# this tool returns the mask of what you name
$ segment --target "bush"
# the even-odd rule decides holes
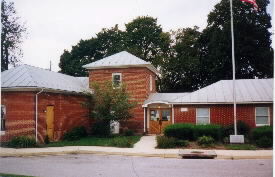
[[[133,136],[134,134],[133,130],[128,129],[124,131],[124,136]]]
[[[168,137],[172,137],[183,140],[192,140],[194,139],[193,134],[193,129],[194,125],[193,124],[189,124],[180,123],[176,124],[168,125],[164,130],[164,135]]]
[[[177,140],[175,145],[178,147],[185,147],[189,145],[189,141],[187,140]]]
[[[95,122],[94,123],[92,127],[92,134],[95,135],[105,137],[109,137],[111,132],[110,131],[110,121],[99,120]]]
[[[34,137],[26,136],[19,136],[12,138],[10,142],[6,145],[9,147],[18,148],[26,148],[35,147],[37,146],[36,141]]]
[[[168,148],[172,148],[176,147],[176,145],[177,139],[173,137],[159,136],[157,136],[157,148],[167,149]]]
[[[197,142],[200,146],[207,147],[212,146],[215,142],[215,141],[212,137],[208,136],[201,136],[203,137],[199,137],[197,141]]]
[[[249,125],[244,122],[245,121],[238,120],[237,123],[237,133],[243,135],[248,136],[250,131],[250,129]],[[231,125],[223,127],[223,131],[222,133],[223,135],[221,136],[225,137],[229,137],[229,136],[234,134],[234,124],[231,124]]]
[[[265,136],[263,137],[262,137],[255,141],[255,142],[257,146],[263,148],[267,148],[272,147],[273,143],[272,139],[269,138]]]
[[[252,129],[251,135],[252,139],[258,147],[265,148],[272,147],[273,143],[273,127],[271,126],[261,126],[263,127],[259,127]]]
[[[127,138],[125,137],[115,137],[114,139],[113,137],[112,144],[113,146],[118,147],[131,147],[132,145],[131,141]]]
[[[76,127],[71,130],[68,132],[64,134],[63,139],[64,140],[72,141],[77,140],[78,140],[83,137],[86,137],[87,135],[87,133],[85,127],[81,126],[82,127]]]
[[[261,126],[263,127],[259,127],[252,129],[251,136],[252,134],[252,138],[254,141],[258,140],[263,137],[266,137],[270,139],[273,139],[273,127],[271,126]]]
[[[216,140],[217,141],[221,141],[222,133],[222,127],[220,125],[208,124],[206,125],[195,125],[194,128],[194,138],[197,139],[200,137],[205,136],[210,136]]]

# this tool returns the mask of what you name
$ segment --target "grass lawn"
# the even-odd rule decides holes
[[[97,137],[90,136],[82,138],[80,140],[70,141],[63,141],[53,142],[46,145],[44,146],[47,147],[53,147],[72,146],[102,146],[121,147],[133,147],[134,144],[140,140],[141,136],[122,136],[106,137],[108,138],[102,137]]]
[[[0,173],[0,177],[34,177],[32,176],[26,176],[22,175],[8,174]]]
[[[229,150],[257,150],[257,147],[253,146],[255,145],[247,144],[228,144],[224,146],[226,147],[225,148]]]

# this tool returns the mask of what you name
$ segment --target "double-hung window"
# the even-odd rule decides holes
[[[256,120],[256,126],[270,125],[269,124],[269,108],[267,107],[257,107],[255,108]]]
[[[209,124],[210,122],[210,113],[209,108],[197,108],[196,111],[196,123],[199,124]]]
[[[112,79],[113,87],[116,88],[121,86],[122,80],[122,74],[120,73],[113,73],[112,75]]]
[[[6,112],[6,106],[5,105],[1,105],[1,131],[5,131],[5,126]]]

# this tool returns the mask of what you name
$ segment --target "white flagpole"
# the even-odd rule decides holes
[[[232,9],[233,5],[232,0],[230,0],[230,4],[231,20],[231,30],[232,46],[232,59],[233,75],[233,96],[234,112],[234,134],[237,135],[237,129],[236,112],[236,101],[235,84],[235,60],[234,43],[234,33],[233,29],[234,31],[233,24],[233,7]]]

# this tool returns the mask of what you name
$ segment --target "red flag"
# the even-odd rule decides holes
[[[258,4],[257,6],[256,0],[242,0],[240,1],[251,3],[255,9],[258,9]]]

